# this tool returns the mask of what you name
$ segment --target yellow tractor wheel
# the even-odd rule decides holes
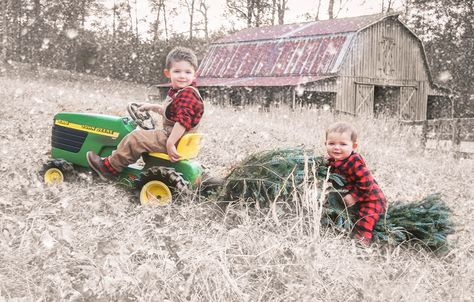
[[[153,180],[146,183],[142,188],[140,192],[140,201],[142,205],[166,205],[172,202],[172,194],[170,188],[164,183],[157,180]]]
[[[43,166],[42,170],[40,171],[40,175],[44,183],[49,185],[61,183],[70,179],[76,173],[72,164],[64,160],[60,159],[51,159],[45,164]]]
[[[62,172],[62,171],[57,168],[50,168],[46,170],[44,174],[44,182],[49,185],[49,184],[53,184],[60,183],[64,181],[64,176]]]
[[[166,167],[156,166],[145,170],[141,173],[139,178],[135,182],[135,186],[139,191],[139,197],[141,204],[167,205],[173,202],[174,203],[178,200],[186,199],[185,195],[189,192],[188,183],[183,177],[181,173],[179,173],[172,168]]]

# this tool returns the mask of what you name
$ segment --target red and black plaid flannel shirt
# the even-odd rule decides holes
[[[355,199],[357,202],[380,201],[385,208],[386,204],[386,200],[384,195],[377,183],[374,179],[371,172],[367,168],[364,159],[357,153],[353,152],[347,159],[336,161],[333,159],[329,159],[328,163],[332,168],[332,173],[336,173],[345,177],[347,183],[346,188]]]
[[[196,95],[197,93],[191,88],[185,88],[177,94],[176,93],[180,90],[178,89],[170,88],[168,92],[168,96],[172,98],[173,100],[167,108],[166,113],[166,117],[170,120],[179,123],[188,131],[197,126],[203,114],[204,110],[204,105],[202,99]]]

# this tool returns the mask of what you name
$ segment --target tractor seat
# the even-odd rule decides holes
[[[200,149],[200,142],[203,134],[197,133],[189,133],[182,136],[178,143],[177,147],[177,151],[181,156],[180,160],[191,159],[197,157]],[[168,154],[159,152],[151,152],[147,155],[154,157],[161,158],[166,160],[170,160]]]

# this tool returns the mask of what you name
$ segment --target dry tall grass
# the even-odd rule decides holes
[[[360,248],[344,236],[325,230],[318,232],[302,229],[298,215],[285,215],[273,220],[266,209],[258,210],[241,205],[230,206],[224,214],[210,202],[197,198],[184,204],[158,208],[143,207],[130,203],[131,193],[113,184],[100,182],[88,174],[81,174],[77,181],[51,187],[45,187],[37,177],[37,172],[48,158],[52,117],[58,111],[71,111],[124,114],[126,102],[144,98],[144,88],[130,84],[104,81],[93,83],[27,79],[0,78],[0,174],[3,184],[0,188],[0,301],[326,301],[470,301],[474,295],[473,198],[473,160],[456,160],[445,154],[429,153],[420,150],[415,131],[400,127],[394,120],[350,119],[360,131],[360,149],[389,200],[414,200],[432,192],[441,192],[454,211],[457,232],[451,239],[453,246],[451,253],[442,257],[426,252],[397,247]],[[202,129],[205,139],[200,161],[222,176],[242,158],[257,151],[277,147],[304,146],[322,154],[324,128],[337,118],[326,112],[276,108],[261,114],[256,107],[240,111],[208,105]]]

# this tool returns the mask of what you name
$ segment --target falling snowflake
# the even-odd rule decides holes
[[[438,79],[441,82],[446,82],[452,80],[452,76],[450,72],[445,70],[446,71],[443,71],[439,74]]]
[[[50,39],[46,38],[44,38],[42,42],[42,44],[41,49],[45,50],[45,49],[49,48]]]
[[[33,97],[33,101],[39,104],[41,104],[45,102],[41,99],[36,97]]]
[[[65,32],[66,36],[70,39],[75,39],[78,35],[78,33],[77,29],[76,29],[70,28],[72,29],[67,29]]]
[[[49,249],[53,248],[56,243],[56,240],[49,234],[50,233],[46,231],[44,232],[43,232],[40,239],[41,243],[45,248]]]
[[[298,85],[297,87],[296,85],[295,91],[298,96],[302,96],[303,95],[305,90],[303,86],[302,85]]]
[[[335,55],[337,52],[337,50],[332,42],[330,43],[329,43],[327,47],[326,52],[331,55]]]
[[[14,97],[17,98],[24,95],[25,92],[24,89],[20,88],[16,88],[14,92]]]

